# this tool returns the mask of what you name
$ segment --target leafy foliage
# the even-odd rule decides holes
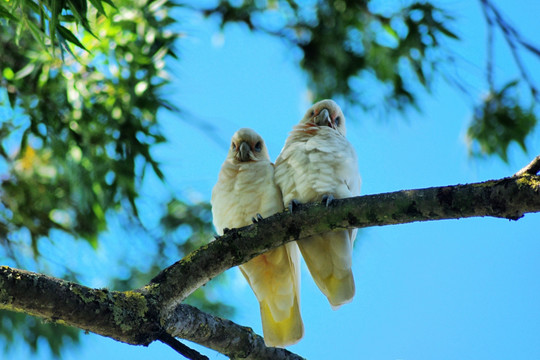
[[[471,153],[476,156],[489,155],[495,154],[505,161],[508,160],[507,151],[512,142],[516,143],[526,152],[526,137],[536,125],[537,119],[532,108],[524,108],[520,102],[520,98],[517,92],[518,81],[512,81],[504,86],[500,91],[493,92],[488,95],[482,104],[475,108],[473,120],[468,130],[467,135],[469,140]]]
[[[303,56],[300,64],[308,73],[315,100],[340,96],[354,104],[372,110],[376,108],[403,110],[416,103],[415,87],[418,82],[429,90],[431,79],[438,69],[438,65],[445,60],[444,44],[447,39],[457,40],[458,36],[446,24],[453,19],[448,13],[430,3],[416,2],[401,9],[379,12],[373,9],[378,5],[373,1],[318,1],[314,6],[303,6],[301,1],[245,1],[236,7],[232,1],[222,0],[216,7],[204,9],[204,15],[218,15],[222,26],[232,21],[246,23],[249,28],[282,37],[301,50]],[[383,90],[384,98],[375,100],[370,94],[375,87]],[[272,22],[265,19],[274,18]]]
[[[342,0],[330,1],[317,1],[310,6],[293,0],[257,1],[244,1],[239,5],[235,1],[221,0],[215,7],[203,9],[205,16],[216,16],[222,27],[231,22],[245,23],[250,29],[281,37],[299,49],[303,55],[300,64],[308,73],[315,100],[339,96],[354,105],[360,105],[363,109],[385,113],[390,109],[405,110],[411,106],[417,108],[416,94],[422,87],[429,91],[433,80],[437,74],[447,76],[460,91],[464,89],[459,79],[452,79],[443,69],[444,64],[454,64],[454,57],[448,47],[448,40],[460,40],[452,29],[454,19],[447,11],[437,7],[431,2],[414,2],[401,8],[384,9],[383,2]],[[535,127],[537,115],[534,111],[534,105],[538,100],[538,93],[521,60],[518,47],[540,58],[540,50],[525,39],[503,16],[490,0],[480,0],[485,11],[486,21],[489,30],[500,29],[516,62],[521,77],[530,89],[533,106],[530,110],[521,107],[516,96],[508,97],[506,90],[496,93],[493,81],[493,53],[489,50],[491,38],[488,42],[488,54],[487,75],[492,95],[489,101],[477,106],[468,134],[472,144],[480,144],[481,150],[471,150],[474,155],[497,155],[507,162],[507,145],[514,140],[526,150],[525,138]],[[500,125],[495,127],[493,121]],[[501,127],[504,118],[505,125]]]
[[[2,175],[0,186],[0,240],[7,256],[17,261],[25,248],[18,248],[22,238],[29,238],[34,258],[39,259],[39,242],[57,229],[76,238],[84,238],[97,248],[99,233],[107,227],[107,215],[122,210],[136,219],[138,190],[148,167],[159,177],[163,176],[150,151],[151,146],[165,141],[156,118],[159,109],[172,109],[161,93],[161,88],[169,82],[164,60],[169,56],[175,56],[172,48],[176,35],[167,28],[173,21],[168,12],[175,5],[161,1],[140,0],[135,1],[115,1],[116,9],[105,4],[90,6],[84,1],[47,1],[37,4],[27,1],[2,2],[1,16],[7,17],[10,21],[0,20],[0,86],[0,134],[3,138],[0,149]],[[2,312],[3,329],[0,333],[8,342],[19,332],[35,351],[37,338],[46,338],[54,354],[58,354],[66,339],[78,340],[78,331],[60,326],[51,327],[31,317],[17,316]],[[159,254],[147,260],[154,263],[153,268],[164,266]],[[76,24],[82,24],[85,31],[78,31]],[[54,46],[55,35],[60,42]],[[78,46],[70,46],[65,39]]]
[[[520,49],[530,53],[540,59],[540,50],[527,41],[509,22],[492,2],[487,0],[480,0],[488,29],[486,75],[490,90],[488,96],[475,108],[473,118],[467,132],[470,153],[476,156],[497,155],[504,161],[508,161],[508,149],[511,143],[516,142],[526,153],[527,149],[526,137],[532,133],[538,121],[535,109],[536,105],[540,99],[537,88],[527,71],[521,58]],[[494,65],[496,61],[494,55],[494,42],[496,30],[500,30],[513,57],[520,74],[521,81],[530,93],[530,106],[523,105],[527,97],[518,92],[520,80],[510,81],[499,90],[496,89]]]
[[[88,20],[89,2],[102,15],[106,15],[105,10],[105,4],[114,6],[111,0],[88,0],[90,1],[64,0],[28,1],[15,0],[0,3],[0,16],[16,24],[16,41],[20,40],[20,37],[24,30],[29,30],[35,41],[44,48],[50,47],[53,52],[55,48],[50,46],[58,41],[60,45],[69,50],[67,42],[74,44],[79,47],[84,49],[84,47],[72,31],[64,26],[67,23],[76,23],[82,25],[87,32],[92,33],[92,29]]]
[[[14,157],[2,144],[1,154],[9,167],[9,177],[1,181],[3,211],[0,222],[9,234],[24,228],[29,230],[34,250],[40,237],[49,235],[50,229],[59,229],[74,235],[83,237],[95,245],[98,233],[106,227],[106,212],[122,207],[137,215],[135,200],[145,167],[150,166],[158,176],[162,177],[160,169],[150,154],[150,146],[165,141],[156,119],[158,110],[169,105],[160,94],[161,87],[168,83],[164,60],[167,55],[174,55],[171,49],[175,36],[164,28],[172,21],[167,14],[168,6],[151,1],[125,2],[117,1],[118,10],[110,8],[108,18],[94,11],[96,31],[99,39],[85,31],[81,37],[81,42],[89,51],[76,51],[76,58],[70,57],[62,61],[45,52],[36,52],[35,38],[21,33],[18,47],[12,41],[16,34],[11,27],[3,24],[0,39],[5,50],[0,56],[1,83],[7,90],[13,111],[11,118],[1,120],[5,132],[17,130],[20,139],[19,150]],[[18,109],[23,109],[25,116],[17,128],[13,126]]]

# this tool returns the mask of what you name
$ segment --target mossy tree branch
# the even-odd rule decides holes
[[[264,252],[290,241],[336,229],[357,228],[424,221],[482,216],[490,216],[516,220],[530,212],[540,212],[540,176],[535,175],[540,168],[540,156],[512,177],[478,183],[411,190],[336,200],[328,208],[318,203],[304,204],[293,214],[282,212],[247,227],[231,230],[213,242],[195,251],[159,274],[145,287],[133,291],[117,292],[104,289],[92,289],[77,284],[21,270],[0,266],[0,308],[23,312],[55,322],[60,322],[131,344],[146,345],[160,338],[164,333],[196,342],[234,358],[298,359],[298,356],[283,349],[266,348],[261,337],[253,333],[251,329],[240,326],[230,321],[211,316],[181,302],[196,289],[229,268],[239,265]]]
[[[175,306],[181,302],[196,289],[229,268],[242,264],[256,256],[292,240],[297,240],[331,230],[400,224],[414,222],[489,216],[516,220],[530,212],[540,212],[540,177],[524,171],[523,175],[471,184],[437,187],[347,198],[334,200],[329,208],[320,203],[313,203],[302,205],[292,215],[286,211],[274,215],[257,223],[238,229],[232,229],[215,241],[200,248],[160,273],[142,290],[154,292],[165,306]]]

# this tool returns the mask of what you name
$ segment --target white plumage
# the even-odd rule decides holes
[[[214,227],[221,236],[224,228],[235,228],[249,225],[252,219],[259,214],[264,218],[283,210],[283,202],[280,191],[274,181],[274,165],[270,162],[267,149],[262,138],[251,129],[244,128],[237,131],[233,136],[228,155],[220,171],[218,181],[213,189],[211,198]],[[269,346],[277,346],[282,347],[296,343],[303,337],[304,329],[300,313],[300,292],[299,251],[296,243],[290,242],[285,245],[263,254],[240,266],[240,270],[248,281],[259,302],[265,342]]]
[[[306,113],[300,123],[293,128],[276,162],[275,179],[282,192],[283,202],[287,207],[294,200],[302,203],[325,200],[329,196],[339,199],[359,195],[361,181],[359,173],[356,152],[346,138],[345,118],[339,106],[333,100],[323,100],[313,105]],[[352,248],[357,230],[353,230],[330,232],[297,241],[298,245],[310,272],[321,291],[325,294],[334,309],[344,304],[351,301],[355,292],[354,280],[351,268],[352,264]]]

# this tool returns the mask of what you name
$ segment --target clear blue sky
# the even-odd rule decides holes
[[[516,222],[487,218],[444,221],[372,228],[360,231],[355,248],[354,265],[357,293],[353,302],[334,312],[315,286],[304,266],[302,277],[302,312],[305,324],[305,338],[289,349],[310,359],[540,359],[540,214],[533,214]],[[163,112],[162,122],[170,143],[156,150],[156,156],[162,161],[171,190],[191,199],[208,200],[227,150],[224,145],[239,127],[252,127],[264,137],[272,159],[276,158],[290,130],[311,103],[306,86],[306,76],[298,67],[299,55],[280,41],[260,34],[250,34],[243,26],[228,26],[223,33],[210,21],[190,18],[183,12],[182,28],[188,37],[179,42],[180,61],[169,67],[175,78],[170,90],[174,101],[192,116],[184,122]],[[540,131],[529,138],[530,155],[512,147],[509,166],[496,159],[470,160],[464,138],[472,107],[470,100],[440,81],[432,93],[421,96],[422,113],[410,113],[406,116],[395,115],[384,120],[365,113],[347,113],[349,139],[357,150],[363,183],[362,194],[371,194],[407,189],[481,181],[511,175],[540,153]],[[455,29],[464,41],[456,47],[462,58],[460,76],[468,81],[474,94],[480,98],[484,89],[485,29],[478,1],[441,1],[443,7],[451,9],[457,18]],[[122,359],[179,358],[173,351],[161,344],[153,344],[148,348],[129,346],[91,334],[84,335],[81,347],[63,352],[63,359]],[[237,270],[232,269],[232,288],[220,294],[238,308],[233,321],[262,333],[256,299]],[[521,2],[497,1],[521,31],[537,42],[539,29],[540,2],[531,0]],[[99,278],[109,270],[107,262],[120,248],[106,235],[92,269],[97,277],[89,283],[102,287]],[[509,53],[498,35],[497,49],[499,81],[509,80],[517,74]],[[218,143],[190,122],[203,119],[213,124]],[[208,349],[197,348],[212,359],[225,358]],[[526,58],[530,69],[538,69],[539,63]],[[9,355],[14,359],[26,355],[23,350]],[[45,350],[37,358],[50,358]],[[150,185],[145,195],[152,196]],[[112,234],[121,234],[119,227]]]

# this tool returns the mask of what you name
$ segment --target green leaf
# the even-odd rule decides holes
[[[86,1],[80,0],[67,0],[68,5],[70,10],[77,20],[84,28],[88,32],[95,37],[89,24],[87,18],[87,8]]]
[[[474,156],[496,155],[506,162],[508,161],[508,150],[512,143],[518,144],[524,152],[527,152],[526,139],[531,134],[537,123],[538,119],[533,108],[527,108],[520,104],[520,99],[517,93],[517,81],[510,81],[498,91],[494,91],[479,105],[475,109],[473,120],[467,131],[467,136],[470,142],[469,147],[470,154]]]
[[[102,15],[106,16],[106,14],[102,4],[102,1],[100,0],[89,0],[92,5],[97,9],[98,13],[102,14]]]
[[[112,7],[116,9],[117,9],[117,8],[113,2],[112,0],[104,0],[102,1],[108,4]]]
[[[58,22],[58,18],[62,10],[63,5],[61,0],[52,0],[51,11],[51,18],[49,22],[49,35],[51,39],[51,43],[54,44],[55,42],[55,33]]]
[[[18,80],[23,78],[27,76],[34,71],[35,67],[35,65],[34,63],[30,63],[20,70],[15,74],[15,79]]]
[[[63,15],[59,15],[58,20],[62,22],[68,22],[72,23],[76,22],[76,18],[72,15],[68,14],[61,14]]]
[[[395,30],[389,25],[391,24],[385,23],[383,25],[383,29],[396,40],[399,40],[399,36]]]
[[[57,29],[61,36],[68,41],[85,50],[88,51],[84,46],[78,39],[70,30],[66,28],[61,25],[57,25]]]
[[[10,67],[5,67],[3,70],[2,74],[5,79],[9,81],[14,79],[15,75],[13,71]]]
[[[0,17],[6,18],[9,20],[16,22],[18,22],[18,19],[14,16],[12,15],[11,11],[7,9],[1,4],[0,5]]]
[[[42,48],[44,51],[48,52],[47,46],[45,44],[44,40],[46,36],[41,29],[38,28],[38,27],[33,21],[29,20],[25,17],[23,17],[24,21],[24,22],[37,42]]]
[[[448,37],[452,38],[456,40],[460,40],[460,39],[455,33],[451,31],[447,28],[442,25],[443,24],[438,22],[434,25],[437,29]]]

